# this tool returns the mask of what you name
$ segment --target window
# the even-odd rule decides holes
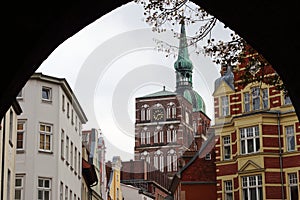
[[[294,151],[295,149],[295,140],[294,127],[292,124],[291,126],[287,126],[285,127],[286,133],[287,150],[288,151]]]
[[[150,144],[151,135],[149,130],[148,132],[147,130],[146,135],[146,144]]]
[[[60,200],[63,200],[63,182],[60,182]]]
[[[221,98],[221,116],[228,116],[229,114],[229,105],[228,96],[224,96],[222,97]]]
[[[51,179],[45,178],[38,178],[38,200],[50,200],[51,198]]]
[[[72,108],[71,113],[71,123],[73,126],[74,122],[74,110]]]
[[[73,143],[71,140],[70,153],[70,161],[71,169],[73,169],[73,155],[74,157],[73,152]]]
[[[75,147],[74,158],[74,168],[76,174],[77,171],[77,147]]]
[[[145,131],[142,131],[141,134],[141,138],[140,136],[141,142],[141,144],[145,144],[145,139],[146,135],[145,137]]]
[[[163,130],[160,130],[159,133],[159,143],[164,143],[164,134]]]
[[[150,110],[149,105],[146,105],[146,104],[142,106],[141,109],[141,121],[146,121],[150,120]]]
[[[285,105],[289,105],[292,104],[291,100],[289,96],[285,94],[284,97],[284,103]]]
[[[66,153],[66,161],[68,165],[69,163],[69,138],[70,137],[66,136],[66,149],[65,147]]]
[[[205,160],[211,160],[211,154],[209,153],[208,152],[205,156]]]
[[[62,95],[62,110],[64,113],[65,109],[65,97],[66,96]]]
[[[249,112],[250,110],[250,96],[248,92],[247,92],[245,93],[244,94],[244,112]]]
[[[290,173],[289,175],[288,173],[289,188],[289,192],[290,200],[298,200],[299,198],[298,184],[297,173]]]
[[[23,191],[24,193],[24,177],[19,175],[16,175],[15,182],[15,198],[13,199],[18,200],[22,200],[26,199],[24,197]]]
[[[78,118],[76,114],[75,119],[75,129],[77,132],[78,128],[78,126],[77,128],[78,124]]]
[[[78,175],[80,178],[81,170],[81,154],[78,150]]]
[[[169,152],[168,150],[167,157],[167,168],[168,172],[175,171],[177,171],[177,157],[176,153],[172,148]]]
[[[154,165],[156,169],[158,169],[163,172],[164,170],[164,161],[163,163],[164,159],[163,152],[159,150],[157,150],[154,154]]]
[[[262,90],[263,96],[262,95],[263,103],[263,109],[267,109],[269,105],[268,100],[269,100],[268,93],[268,89],[266,88]]]
[[[157,144],[158,142],[158,131],[157,128],[154,132],[154,137],[153,135],[154,139],[154,143]]]
[[[70,188],[69,192],[70,190],[70,195],[69,196],[70,200],[72,200],[72,194],[73,196],[72,191]]]
[[[50,95],[52,95],[51,92],[51,88],[47,87],[42,87],[42,100],[47,101],[51,101],[52,96]]]
[[[231,147],[230,136],[224,136],[223,139],[223,159],[225,160],[229,160],[231,157]]]
[[[51,151],[52,149],[52,143],[51,145],[52,141],[52,125],[44,124],[40,124],[40,129],[39,146],[39,150],[46,151]]]
[[[246,154],[258,152],[260,147],[259,129],[258,125],[253,127],[242,128],[240,129],[241,145],[241,154]]]
[[[141,158],[139,159],[143,160],[147,160],[145,161],[148,162],[150,165],[150,157],[149,152],[145,151],[141,153]]]
[[[65,186],[65,200],[68,200],[68,186]]]
[[[70,115],[70,105],[68,101],[67,103],[67,116],[69,119]]]
[[[176,105],[172,102],[170,102],[167,106],[167,119],[172,119],[176,118]]]
[[[177,130],[173,128],[175,127],[172,125],[168,128],[167,133],[167,142],[170,143],[176,143],[177,141]]]
[[[164,172],[164,156],[162,152],[159,156],[159,167],[160,171]]]
[[[6,190],[7,188],[7,199],[9,200],[10,199],[11,189],[12,188],[11,185],[11,172],[8,168],[7,175],[7,184],[6,182],[7,186]]]
[[[224,181],[224,186],[225,188],[224,187],[225,195],[225,200],[233,200],[233,193],[232,182],[231,180],[229,181]]]
[[[242,177],[242,199],[245,200],[263,200],[262,183],[262,176],[260,175],[254,175],[256,176],[252,176]]]
[[[17,136],[16,149],[19,150],[24,150],[24,146],[25,142],[24,144],[25,132],[25,121],[23,121],[19,120],[17,124]]]
[[[64,139],[65,137],[64,130],[61,130],[61,158],[64,159],[64,153],[65,155],[64,148],[65,148]]]
[[[253,110],[259,110],[260,108],[260,91],[259,87],[256,87],[252,88],[252,106]]]

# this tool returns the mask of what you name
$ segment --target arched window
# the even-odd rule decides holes
[[[156,169],[158,169],[163,172],[164,170],[164,156],[162,151],[158,150],[154,153],[154,165]]]
[[[157,126],[154,131],[153,138],[154,136],[154,142],[155,144],[159,143],[160,130],[161,131],[162,131],[160,126]]]
[[[141,155],[140,159],[142,160],[146,160],[146,163],[147,161],[150,165],[150,157],[149,152],[145,151],[141,153]]]
[[[142,131],[141,130],[140,141],[141,146],[142,145],[146,144],[146,140],[148,144],[148,140],[147,136],[148,138],[148,132],[149,132],[147,127],[144,127]],[[145,139],[147,138],[147,140]],[[150,141],[150,138],[149,139]]]
[[[170,125],[167,130],[167,142],[170,143],[176,143],[177,141],[177,131],[174,127],[173,125]]]
[[[150,120],[150,110],[149,105],[145,104],[141,107],[141,114],[140,112],[141,116],[141,121],[145,121]]]
[[[176,118],[176,107],[175,103],[171,102],[167,104],[167,119],[172,119]]]
[[[174,149],[172,149],[168,151],[167,154],[167,168],[168,172],[175,171],[177,171],[177,155]]]

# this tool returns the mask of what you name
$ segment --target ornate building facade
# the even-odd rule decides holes
[[[215,119],[215,125],[212,127],[220,138],[216,145],[216,163],[217,185],[217,199],[254,199],[258,200],[269,199],[280,199],[299,200],[300,160],[300,125],[293,106],[288,96],[273,86],[263,83],[255,83],[244,85],[239,84],[242,80],[242,75],[247,67],[251,55],[248,54],[238,66],[233,70],[229,67],[222,67],[223,72],[222,76],[215,81],[214,101]],[[261,69],[251,66],[253,76],[273,77],[276,73],[271,66],[266,66]]]

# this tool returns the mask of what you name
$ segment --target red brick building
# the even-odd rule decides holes
[[[215,155],[215,144],[218,140],[218,137],[211,133],[203,144],[200,150],[196,152],[187,152],[182,156],[182,160],[181,162],[182,166],[180,170],[174,175],[172,182],[169,189],[171,193],[174,200],[197,200],[201,199],[214,200],[217,198],[216,185],[216,178]]]
[[[157,169],[166,174],[171,179],[178,170],[178,159],[183,155],[185,151],[195,151],[199,150],[206,136],[207,129],[210,127],[210,119],[205,113],[206,111],[205,104],[202,98],[197,92],[193,90],[192,83],[193,64],[189,58],[184,24],[182,23],[178,57],[174,64],[176,79],[176,91],[167,91],[164,86],[162,91],[157,92],[136,98],[135,147],[135,160],[145,160]]]
[[[215,81],[215,90],[213,94],[214,98],[215,124],[213,127],[215,134],[220,136],[220,139],[216,145],[216,165],[217,187],[217,199],[232,199],[237,200],[242,199],[271,200],[280,199],[299,200],[300,160],[300,125],[293,106],[288,96],[281,91],[263,82],[244,85],[240,84],[246,69],[250,69],[253,76],[274,77],[276,73],[271,66],[266,66],[260,69],[255,66],[249,66],[251,57],[258,54],[248,54],[238,66],[233,70],[229,67],[223,68],[224,72],[222,76]]]

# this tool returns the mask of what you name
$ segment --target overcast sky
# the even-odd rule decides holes
[[[123,161],[133,159],[134,139],[135,107],[135,98],[161,90],[165,85],[167,90],[175,91],[175,73],[173,65],[177,58],[171,57],[166,57],[164,53],[156,51],[154,39],[164,40],[178,47],[178,40],[169,32],[158,34],[151,31],[151,27],[144,22],[143,9],[140,5],[131,2],[111,12],[97,20],[60,45],[36,71],[48,75],[66,79],[72,88],[88,119],[87,124],[83,125],[84,129],[96,128],[101,130],[104,136],[107,148],[106,159],[111,160],[113,156],[120,156]],[[214,80],[219,77],[219,67],[214,64],[211,59],[195,53],[193,49],[189,49],[189,54],[194,66],[193,81],[193,87],[202,97],[205,101],[207,114],[213,122],[213,100],[212,96]],[[217,38],[227,38],[228,34],[220,23],[213,32]],[[189,27],[186,27],[187,35],[189,35]]]

